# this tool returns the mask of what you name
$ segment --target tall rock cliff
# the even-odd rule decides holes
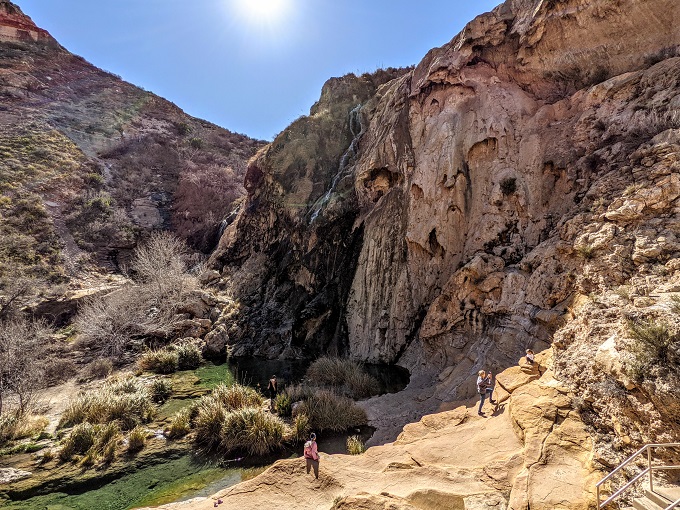
[[[199,250],[208,251],[216,244],[221,223],[231,211],[233,201],[246,193],[241,185],[247,161],[263,143],[190,117],[173,104],[92,65],[61,47],[46,31],[38,27],[11,2],[4,0],[0,2],[0,222],[0,278],[18,274],[64,281],[65,275],[79,276],[84,268],[116,269],[141,236],[153,229],[171,229]]]
[[[641,318],[652,311],[613,304],[593,334],[582,314],[621,287],[648,280],[647,305],[660,307],[668,299],[658,286],[675,291],[678,224],[680,113],[679,4],[673,0],[510,0],[476,19],[448,44],[432,51],[414,69],[330,80],[312,111],[281,134],[249,164],[246,180],[248,196],[236,222],[226,231],[212,260],[239,304],[230,314],[233,352],[291,356],[336,352],[366,361],[397,362],[410,368],[423,388],[440,376],[431,407],[440,399],[469,396],[475,391],[470,375],[480,368],[500,369],[512,365],[528,346],[538,350],[551,344],[558,332],[556,370],[582,392],[596,383],[611,384],[646,401],[651,390],[624,378],[620,358],[632,350],[626,322],[634,311]],[[596,363],[594,353],[612,330],[621,340],[604,366]],[[596,415],[601,393],[594,392],[587,403]],[[675,422],[671,412],[661,409],[659,419]],[[664,273],[656,288],[648,277]],[[624,438],[632,425],[619,427],[618,435]]]

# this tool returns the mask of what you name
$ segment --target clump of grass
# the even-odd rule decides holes
[[[230,386],[222,384],[214,388],[211,394],[200,399],[196,406],[194,425],[196,432],[196,444],[207,450],[216,450],[223,446],[221,441],[223,426],[229,413],[246,408],[259,408],[263,405],[264,399],[255,389],[237,384]]]
[[[676,295],[673,295],[670,300],[669,307],[671,311],[672,312],[677,315],[680,315],[680,296]]]
[[[293,422],[289,436],[289,440],[296,444],[301,442],[305,440],[308,436],[311,429],[310,425],[309,418],[305,413],[299,413],[294,417]]]
[[[27,414],[17,413],[8,413],[0,416],[0,445],[9,441],[27,438],[35,436],[41,433],[49,423],[48,419],[42,416],[32,416]]]
[[[217,399],[210,397],[202,397],[197,406],[197,413],[194,424],[196,433],[195,440],[198,445],[202,448],[209,451],[217,449],[220,445],[222,426],[225,420],[228,411],[225,408]]]
[[[296,410],[296,414],[300,413],[308,416],[311,427],[317,430],[343,431],[353,427],[364,425],[368,422],[365,412],[354,401],[347,397],[337,395],[331,391],[322,389],[317,391],[299,404]]]
[[[229,386],[222,384],[215,387],[212,392],[211,396],[219,402],[227,411],[235,410],[247,407],[257,407],[262,406],[264,399],[256,390],[250,387],[237,384]]]
[[[167,431],[167,436],[170,438],[179,438],[188,434],[191,430],[192,408],[188,407],[177,412],[173,417],[170,425]]]
[[[85,421],[75,426],[65,441],[59,453],[60,460],[68,461],[75,455],[85,455],[94,445],[97,438],[97,434],[94,425]]]
[[[326,386],[334,388],[339,393],[344,394],[352,398],[364,398],[379,393],[379,385],[377,380],[366,372],[361,364],[351,360],[328,357],[321,357],[313,362],[308,369],[306,375],[307,380],[311,385]]]
[[[137,426],[129,433],[127,450],[131,453],[135,453],[140,451],[144,448],[146,441],[147,432],[145,428],[141,426]]]
[[[179,367],[179,356],[177,352],[164,349],[154,351],[148,351],[141,356],[138,363],[141,369],[160,374],[170,374],[176,372]]]
[[[281,419],[266,412],[261,408],[243,408],[226,414],[222,427],[220,447],[223,453],[246,452],[252,455],[263,455],[281,447],[286,429],[285,425]]]
[[[151,398],[155,403],[161,404],[165,402],[172,394],[172,384],[169,380],[165,379],[155,379],[151,384],[150,388]]]
[[[151,420],[155,411],[150,395],[145,385],[133,377],[114,379],[108,382],[98,390],[81,394],[70,402],[61,419],[60,426],[68,426],[88,422],[96,424],[118,421],[123,430],[129,430],[141,423],[145,423]]]
[[[577,255],[586,260],[590,260],[594,258],[595,254],[595,249],[592,245],[588,244],[582,244],[575,248]]]
[[[189,343],[175,345],[174,349],[178,357],[178,366],[179,370],[193,370],[199,367],[203,360],[200,349],[196,345]]]
[[[351,436],[347,438],[346,446],[347,450],[350,455],[358,455],[363,453],[366,451],[366,447],[364,443],[359,436]]]
[[[292,402],[291,398],[288,393],[282,392],[277,395],[275,402],[276,411],[278,415],[284,417],[288,417],[292,415]]]

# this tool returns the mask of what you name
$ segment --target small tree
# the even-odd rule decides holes
[[[40,362],[43,349],[50,332],[49,328],[42,322],[33,322],[23,319],[12,319],[14,320],[0,322],[0,414],[7,410],[6,401],[13,396],[18,406],[19,413],[24,414],[34,399],[35,393],[41,383],[43,366]]]

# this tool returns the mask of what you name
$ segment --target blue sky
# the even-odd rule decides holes
[[[500,0],[428,0],[421,2],[400,0],[13,0],[40,26],[48,30],[63,46],[98,66],[174,102],[188,113],[249,136],[269,140],[300,115],[307,114],[311,105],[318,99],[322,85],[329,77],[372,71],[380,67],[400,67],[418,63],[429,49],[447,43],[477,14],[491,10]]]

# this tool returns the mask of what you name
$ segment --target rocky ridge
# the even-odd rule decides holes
[[[151,230],[170,229],[199,251],[209,251],[218,238],[222,222],[226,225],[233,202],[245,194],[242,183],[246,162],[263,143],[188,116],[175,105],[90,64],[61,47],[46,31],[38,27],[14,4],[5,0],[0,2],[0,145],[2,156],[0,164],[0,214],[3,218],[0,266],[0,275],[17,274],[60,281],[70,277],[80,278],[86,270],[119,271],[119,265],[127,263],[130,250]]]

